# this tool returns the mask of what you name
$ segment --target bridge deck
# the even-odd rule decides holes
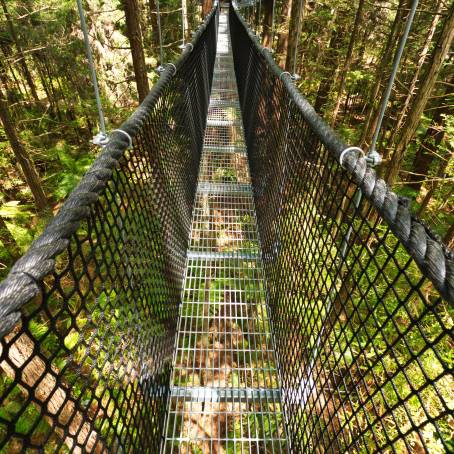
[[[265,302],[263,284],[263,276],[253,199],[228,27],[228,14],[223,10],[220,14],[216,62],[204,145],[193,217],[182,304],[181,308],[163,445],[163,453],[265,453],[279,453],[287,451],[274,352]]]

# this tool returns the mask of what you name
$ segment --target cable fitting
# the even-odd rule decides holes
[[[365,157],[365,155],[363,150],[359,147],[354,146],[350,146],[350,147],[345,148],[341,153],[339,157],[339,162],[342,168],[346,169],[345,168],[343,164],[343,160],[345,159],[345,156],[347,153],[355,151],[356,152],[360,152],[362,155],[364,159]]]
[[[103,147],[104,146],[109,142],[109,138],[108,135],[103,132],[100,132],[94,136],[92,140],[92,143],[95,145]]]

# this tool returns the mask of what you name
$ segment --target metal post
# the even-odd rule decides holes
[[[163,63],[164,65],[163,56],[162,33],[161,30],[160,11],[160,7],[159,0],[156,0],[156,10],[157,16],[158,34],[159,38],[160,56],[160,63],[157,69],[158,72],[162,72],[164,70]]]
[[[273,50],[274,35],[275,19],[275,8],[276,0],[272,0],[272,23],[271,28],[272,28],[271,32],[270,49],[271,53]]]
[[[183,7],[185,0],[181,0],[181,9],[182,27],[182,44],[179,46],[181,50],[185,48],[185,7]]]
[[[106,131],[105,120],[100,95],[98,83],[91,49],[90,45],[85,16],[82,4],[82,0],[77,0],[78,11],[79,13],[82,31],[84,36],[84,40],[89,67],[91,77],[94,90],[98,113],[99,121],[100,131],[93,139],[93,143],[97,145],[105,145],[108,140]]]
[[[406,24],[404,32],[401,38],[394,58],[392,70],[384,96],[381,105],[377,124],[371,144],[369,148],[368,157],[373,160],[375,164],[379,164],[381,161],[381,157],[376,150],[376,146],[385,113],[399,65],[405,46],[413,21],[419,0],[413,0],[409,15]]]

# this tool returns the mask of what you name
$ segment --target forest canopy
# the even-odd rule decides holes
[[[0,151],[0,277],[5,276],[12,264],[27,248],[78,182],[99,150],[90,140],[100,130],[76,4],[73,0],[0,0],[0,77]],[[244,14],[265,45],[271,49],[282,68],[297,74],[296,84],[317,110],[349,143],[368,149],[376,126],[379,107],[390,73],[394,55],[412,3],[408,0],[354,1],[329,0],[321,2],[297,0],[281,1],[265,0],[243,7]],[[380,131],[377,149],[384,159],[377,170],[395,190],[413,200],[412,209],[452,246],[454,236],[452,186],[453,179],[454,81],[452,42],[454,32],[453,3],[445,0],[422,0],[419,4]],[[211,1],[167,0],[159,2],[160,14],[158,18],[156,0],[91,0],[83,1],[108,129],[112,129],[129,115],[159,77],[156,69],[160,63],[159,24],[164,63],[174,61],[181,52],[181,44],[188,40],[212,5]]]

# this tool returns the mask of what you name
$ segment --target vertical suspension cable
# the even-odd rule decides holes
[[[187,0],[181,0],[181,10],[182,28],[182,43],[179,47],[182,49],[184,49],[185,45],[185,12],[186,6],[185,1]]]
[[[105,145],[108,141],[107,137],[104,114],[101,101],[100,94],[94,62],[91,49],[85,16],[82,4],[82,0],[77,0],[77,3],[84,40],[90,73],[94,91],[97,106],[99,121],[100,132],[93,138],[93,142],[97,145]]]
[[[366,157],[368,165],[372,167],[380,163],[381,157],[375,150],[376,143],[392,88],[403,52],[413,21],[419,0],[413,0],[405,28],[404,33],[401,38],[394,58],[392,71],[381,106],[379,118],[372,142]],[[312,371],[315,364],[326,328],[325,321],[316,339],[309,358],[309,365],[307,366],[303,381],[300,386],[300,393],[302,401],[305,403],[309,396],[310,390],[313,386]],[[346,259],[348,247],[353,229],[353,225],[351,223],[339,247],[339,254],[340,264],[339,273],[341,272],[342,266]],[[324,321],[328,320],[330,314],[335,301],[337,289],[334,281],[328,293],[328,306],[325,314]],[[359,210],[363,195],[362,190],[358,188],[352,200],[353,208],[355,212]],[[343,154],[349,151],[361,150],[356,147],[350,147],[344,150]]]
[[[162,70],[163,68],[164,61],[163,60],[163,54],[162,35],[161,26],[160,9],[160,5],[159,0],[156,0],[156,9],[157,17],[158,35],[159,39],[160,55],[160,64],[158,67],[158,71]]]
[[[413,0],[405,28],[404,32],[399,42],[398,48],[395,55],[393,63],[392,70],[382,101],[380,108],[379,116],[372,140],[369,148],[368,157],[373,160],[377,160],[376,164],[380,163],[381,158],[375,149],[387,106],[392,90],[402,55],[404,50],[415,15],[419,0]]]
[[[270,51],[273,51],[274,33],[275,23],[275,8],[276,0],[272,0],[272,17],[271,32],[270,47]]]

